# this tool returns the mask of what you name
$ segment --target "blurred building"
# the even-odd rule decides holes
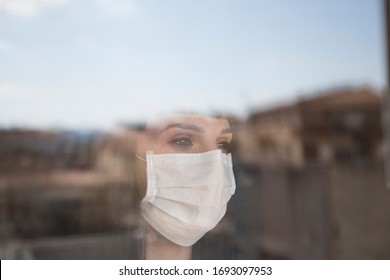
[[[53,131],[14,129],[0,131],[0,257],[8,259],[25,258],[83,259],[110,258],[118,259],[126,257],[134,258],[137,254],[137,237],[133,236],[133,231],[137,228],[139,220],[136,205],[138,197],[134,190],[134,182],[130,168],[132,159],[134,144],[124,135],[71,131]],[[129,247],[121,246],[126,243]]]
[[[95,162],[96,151],[94,145],[95,135],[91,134],[85,134],[68,131],[34,130],[12,129],[0,130],[0,173],[3,174],[34,173],[45,172],[62,169],[92,169]]]
[[[297,102],[256,112],[251,115],[248,123],[252,131],[255,143],[258,147],[258,160],[264,165],[284,164],[297,166],[310,162],[324,162],[345,160],[376,159],[380,157],[382,148],[381,127],[381,98],[379,92],[369,87],[347,87],[327,91],[300,98]]]
[[[234,147],[235,170],[238,186],[234,200],[236,232],[248,258],[285,259],[388,259],[390,244],[390,220],[387,218],[390,212],[390,194],[385,187],[383,164],[381,116],[382,102],[381,94],[373,88],[364,86],[333,89],[299,98],[296,102],[254,112],[246,122],[240,123],[234,132]]]

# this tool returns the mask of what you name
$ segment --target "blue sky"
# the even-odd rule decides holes
[[[78,128],[111,128],[123,122],[139,122],[158,113],[188,110],[208,113],[217,112],[231,113],[244,116],[254,108],[294,99],[298,95],[337,86],[368,84],[378,88],[385,87],[385,60],[381,2],[374,0],[189,0],[0,0],[0,127],[18,126],[45,128],[57,127]]]

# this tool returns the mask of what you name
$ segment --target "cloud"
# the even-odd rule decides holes
[[[3,98],[22,99],[31,97],[33,95],[33,91],[27,87],[15,84],[0,84],[0,98]]]
[[[44,10],[51,8],[62,6],[68,3],[71,0],[0,0],[0,10],[8,14],[21,17],[33,17],[39,15]]]
[[[4,41],[0,39],[0,53],[3,52],[7,52],[12,50],[13,49],[13,45],[10,43],[6,41]]]
[[[22,18],[33,18],[40,15],[50,9],[62,7],[71,2],[75,3],[83,1],[81,0],[9,0],[0,0],[0,12],[15,16]],[[134,0],[90,0],[85,3],[96,5],[106,14],[114,18],[121,20],[126,20],[133,17],[138,12],[137,7]]]
[[[98,4],[105,12],[114,17],[121,20],[132,18],[138,11],[134,0],[95,0],[99,3]]]

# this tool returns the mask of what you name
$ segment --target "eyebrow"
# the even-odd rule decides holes
[[[224,128],[226,129],[222,129],[220,133],[221,134],[232,134],[232,132],[231,128]]]
[[[173,123],[175,124],[171,124],[159,131],[158,130],[158,134],[160,134],[167,130],[171,128],[178,128],[187,130],[191,130],[197,133],[205,133],[205,131],[202,127],[192,124],[187,124],[177,123]],[[221,130],[220,134],[231,134],[232,132],[231,128],[226,128]]]
[[[160,134],[165,131],[171,128],[179,128],[187,130],[191,130],[198,133],[204,133],[204,129],[196,125],[191,124],[187,124],[176,123],[172,124],[171,124],[159,131],[158,134]]]

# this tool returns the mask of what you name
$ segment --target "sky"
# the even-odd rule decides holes
[[[163,0],[0,0],[0,127],[109,129],[124,123],[142,122],[158,114],[181,111],[212,113],[229,113],[244,117],[257,109],[292,100],[300,95],[341,86],[369,85],[382,90],[386,85],[386,71],[383,22],[381,1],[373,0]]]

